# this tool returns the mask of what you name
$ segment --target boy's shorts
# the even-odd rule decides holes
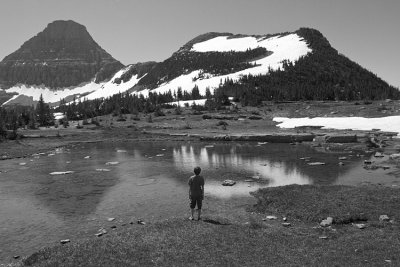
[[[198,198],[191,198],[190,201],[190,208],[193,209],[196,207],[196,203],[197,204],[197,208],[200,210],[202,207],[202,198],[200,197],[196,197]]]

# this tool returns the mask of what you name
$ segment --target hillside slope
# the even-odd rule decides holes
[[[110,79],[115,72],[124,66],[116,60],[96,43],[87,31],[85,26],[69,20],[70,21],[55,21],[51,23],[41,32],[27,41],[17,50],[3,59],[0,63],[0,83],[5,87],[10,87],[19,84],[42,86],[53,89],[79,85],[84,82],[88,82],[94,79],[98,82]]]
[[[185,100],[189,100],[191,91],[196,88],[203,97],[207,91],[213,93],[217,88],[219,93],[234,97],[246,105],[255,105],[264,100],[350,100],[400,98],[399,90],[389,85],[374,74],[342,55],[330,45],[327,39],[317,29],[301,28],[295,32],[261,35],[236,35],[229,33],[206,33],[191,40],[162,62],[147,62],[117,68],[119,62],[115,61],[104,51],[96,50],[100,56],[91,57],[90,53],[80,53],[78,48],[76,55],[81,55],[74,62],[91,62],[95,57],[105,64],[97,69],[88,68],[96,77],[73,86],[62,86],[54,90],[51,85],[25,82],[9,87],[0,95],[1,99],[6,99],[4,92],[8,93],[8,100],[6,104],[20,103],[24,100],[37,101],[42,93],[44,101],[56,104],[62,99],[70,102],[74,97],[83,101],[109,97],[119,93],[141,94],[145,96],[155,93],[169,95],[164,99],[179,98],[180,94],[185,94]],[[29,54],[21,53],[18,60],[13,56],[6,57],[5,62],[11,62],[15,65],[37,64],[29,60]],[[85,63],[81,65],[99,66],[103,63]],[[76,73],[72,64],[65,68]],[[42,59],[41,68],[48,68]],[[42,76],[32,75],[37,79]],[[55,69],[60,70],[60,64]],[[60,75],[56,70],[55,75]]]

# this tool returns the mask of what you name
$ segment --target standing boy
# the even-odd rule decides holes
[[[198,217],[198,220],[201,220],[201,215],[202,201],[204,197],[204,180],[203,176],[200,175],[201,169],[200,167],[195,167],[194,170],[195,175],[190,177],[188,182],[189,186],[189,195],[190,201],[191,215],[189,219],[190,220],[194,220],[194,210],[197,204]]]

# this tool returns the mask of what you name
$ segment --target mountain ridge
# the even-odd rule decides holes
[[[96,43],[87,31],[85,26],[70,20],[64,21],[58,20],[48,24],[44,30],[22,44],[20,48],[3,59],[0,63],[0,83],[7,87],[20,83],[28,85],[44,85],[52,89],[71,86],[75,86],[83,82],[87,82],[94,79],[98,82],[108,78],[124,65],[116,60]]]
[[[75,98],[83,100],[109,97],[118,93],[142,94],[146,97],[149,93],[166,94],[176,94],[178,89],[189,94],[195,86],[204,97],[207,88],[213,92],[218,89],[228,95],[242,99],[244,94],[254,94],[260,99],[273,100],[265,95],[273,91],[273,97],[282,100],[288,99],[293,100],[315,99],[322,100],[347,100],[359,98],[367,98],[400,97],[397,90],[370,72],[339,53],[317,29],[301,28],[296,31],[261,35],[253,35],[211,32],[199,35],[188,41],[163,62],[149,62],[132,64],[124,66],[101,48],[105,52],[104,61],[111,61],[97,70],[95,77],[70,91],[65,90],[68,86],[60,87],[56,92],[44,91],[25,83],[20,83],[0,93],[0,101],[4,93],[15,94],[6,104],[18,103],[18,95],[24,95],[36,102],[41,92],[46,102],[56,103],[62,100]],[[359,89],[359,95],[351,93]],[[80,27],[86,28],[79,24],[73,26]],[[257,92],[253,91],[262,88]]]

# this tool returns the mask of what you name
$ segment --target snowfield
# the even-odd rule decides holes
[[[108,82],[96,83],[92,81],[86,84],[72,88],[67,88],[59,90],[50,89],[45,87],[18,85],[5,90],[8,93],[18,93],[18,95],[12,96],[14,97],[3,104],[10,103],[20,95],[24,95],[28,97],[32,97],[33,101],[38,101],[41,94],[45,102],[50,103],[55,103],[66,97],[76,95],[78,99],[84,100],[85,99],[92,100],[98,98],[106,98],[118,93],[122,93],[133,87],[141,79],[136,76],[138,75],[133,75],[129,81],[118,84],[113,81],[122,76],[125,72],[129,71],[132,66],[128,66],[117,72]]]
[[[299,126],[323,126],[323,128],[343,129],[362,130],[366,130],[379,129],[383,131],[387,131],[400,133],[400,116],[389,116],[387,117],[374,118],[354,117],[326,117],[304,118],[296,118],[276,117],[272,120],[279,123],[277,126],[281,128],[293,128]]]
[[[291,34],[284,36],[276,36],[269,38],[262,37],[258,39],[254,37],[247,37],[228,39],[228,36],[221,36],[199,43],[193,44],[192,51],[199,52],[208,52],[215,51],[219,52],[234,51],[245,51],[249,48],[253,49],[259,47],[263,47],[272,52],[269,56],[249,63],[256,63],[257,66],[234,73],[214,77],[210,74],[204,75],[208,78],[200,79],[196,79],[203,70],[197,70],[185,75],[182,75],[172,80],[161,85],[157,88],[152,90],[152,92],[165,93],[170,90],[173,94],[179,86],[184,91],[190,92],[196,84],[199,88],[200,94],[204,95],[207,87],[212,91],[222,82],[227,78],[237,81],[244,75],[264,75],[268,73],[269,68],[276,70],[283,67],[282,60],[288,60],[294,63],[301,57],[306,55],[312,51],[301,37],[296,34]]]

